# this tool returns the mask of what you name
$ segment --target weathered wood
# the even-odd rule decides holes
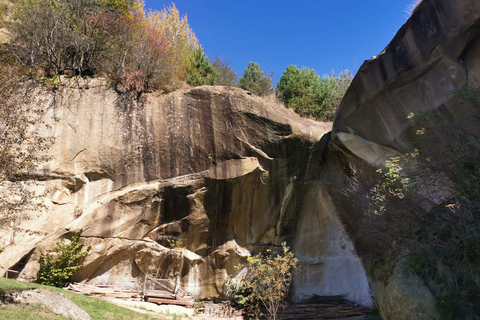
[[[66,288],[72,291],[81,293],[85,295],[90,295],[110,297],[121,298],[134,298],[139,296],[138,291],[130,289],[126,289],[100,288],[96,286],[77,283],[71,284]]]
[[[105,297],[124,298],[131,298],[138,295],[134,294],[134,295],[130,293],[114,292],[109,292],[104,294]]]
[[[189,306],[193,306],[194,302],[193,300],[177,300],[167,299],[155,298],[147,297],[146,301],[149,302],[151,302],[159,304],[169,304],[176,305]]]
[[[145,293],[145,297],[159,298],[164,299],[175,299],[176,297],[176,295],[175,294],[164,291],[148,291]]]

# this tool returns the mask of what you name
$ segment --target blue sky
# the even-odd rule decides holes
[[[249,61],[257,62],[267,71],[274,72],[274,82],[278,81],[282,73],[290,64],[312,68],[320,75],[329,73],[333,70],[337,72],[346,69],[356,71],[364,61],[381,52],[408,18],[408,9],[415,0],[338,0],[334,1],[316,0],[299,0],[295,1],[273,0],[178,0],[174,2],[182,15],[187,14],[189,23],[210,59],[220,56],[229,61],[241,77]],[[170,5],[172,1],[154,0],[145,0],[145,7],[157,10]]]

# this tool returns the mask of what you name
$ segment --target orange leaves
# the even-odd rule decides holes
[[[147,16],[147,20],[158,30],[166,35],[169,40],[169,44],[172,54],[170,62],[172,65],[173,72],[178,79],[183,79],[186,77],[187,69],[193,59],[195,50],[199,45],[198,40],[189,25],[188,22],[187,16],[180,17],[179,11],[173,3],[170,7],[166,8],[159,12],[157,11],[150,11]]]
[[[151,11],[146,14],[142,3],[132,10],[129,15],[124,16],[123,33],[123,49],[119,53],[122,60],[121,65],[122,76],[127,82],[131,82],[133,72],[141,72],[144,78],[145,90],[152,90],[176,87],[180,81],[186,77],[186,71],[193,55],[194,50],[198,45],[198,41],[188,24],[186,16],[181,18],[177,9],[174,4],[170,7],[161,11]],[[138,89],[141,87],[133,86]]]
[[[198,41],[188,23],[186,15],[182,18],[174,4],[160,11],[145,11],[143,2],[136,0],[90,0],[84,1],[52,0],[21,0],[16,10],[14,22],[9,27],[14,39],[11,46],[16,58],[35,69],[41,67],[49,73],[73,75],[82,75],[107,74],[117,84],[123,82],[128,85],[123,87],[138,90],[174,89],[185,79],[188,67],[191,62],[194,50],[198,47]],[[143,85],[133,84],[141,72]]]

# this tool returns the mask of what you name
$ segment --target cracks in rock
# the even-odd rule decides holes
[[[79,237],[81,238],[88,239],[101,239],[105,240],[110,239],[116,239],[123,240],[140,242],[153,243],[158,244],[157,242],[150,239],[137,239],[125,237],[115,236],[117,237],[101,236],[83,236],[83,235]]]
[[[75,156],[70,160],[73,162],[79,154],[87,150],[85,149],[87,148],[85,148],[81,150],[75,154]]]
[[[254,146],[247,141],[241,138],[237,135],[235,133],[236,138],[247,145],[250,149],[258,154],[262,157],[269,160],[274,160],[274,158],[270,157],[270,156],[260,149]]]
[[[68,123],[68,126],[75,132],[73,133],[77,133],[76,129],[71,125],[73,124]]]

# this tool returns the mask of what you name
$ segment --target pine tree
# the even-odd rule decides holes
[[[195,52],[193,60],[191,65],[188,69],[187,83],[193,86],[210,85],[215,85],[218,75],[218,73],[213,66],[209,59],[205,57],[205,53],[200,46]]]
[[[259,96],[266,96],[272,92],[272,80],[270,74],[265,74],[263,68],[257,63],[253,62],[249,62],[247,67],[244,71],[244,76],[239,79],[240,88],[247,90]]]

